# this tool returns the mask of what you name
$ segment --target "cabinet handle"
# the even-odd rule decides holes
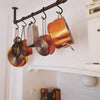
[[[100,29],[97,29],[98,32],[100,32]]]

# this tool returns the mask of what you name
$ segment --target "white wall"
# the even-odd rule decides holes
[[[7,15],[4,9],[3,10],[1,6],[0,13],[0,100],[5,100],[6,85],[6,83],[5,83],[7,79],[6,74],[7,68],[6,64],[7,66],[7,56],[6,58],[7,50]]]
[[[31,64],[31,65],[35,63],[36,65],[39,61],[40,63],[38,64],[53,64],[51,65],[58,64],[55,62],[59,62],[60,65],[66,65],[67,62],[75,61],[79,62],[79,59],[81,62],[84,58],[85,60],[87,55],[82,52],[87,52],[87,30],[87,23],[86,12],[85,4],[87,0],[68,0],[68,2],[62,6],[64,9],[64,14],[63,14],[69,25],[72,32],[72,34],[75,40],[75,44],[74,46],[76,50],[76,53],[74,53],[69,49],[57,50],[54,55],[54,56],[45,57],[41,57],[37,54],[34,51],[34,58],[32,63]],[[47,1],[45,0],[39,0],[35,1],[31,0],[20,0],[22,1],[16,0],[5,0],[0,3],[0,7],[3,9],[0,9],[1,12],[0,17],[0,54],[1,52],[0,61],[1,59],[0,68],[0,100],[4,100],[4,95],[5,81],[6,61],[6,56],[7,50],[4,48],[8,48],[7,49],[10,47],[12,42],[12,37],[14,37],[14,33],[13,35],[14,29],[13,31],[14,26],[12,26],[11,24],[10,29],[12,31],[6,30],[9,26],[9,24],[7,25],[8,20],[7,19],[8,15],[10,15],[11,19],[9,23],[13,23],[11,22],[13,21],[12,19],[13,15],[11,7],[14,6],[18,6],[19,8],[17,18],[19,18],[32,12],[36,7],[38,10],[39,6],[43,7],[44,5],[43,1]],[[34,83],[35,78],[38,77],[36,81],[38,82],[39,81],[39,86],[40,86],[39,88],[45,85],[46,86],[56,86],[56,81],[54,81],[56,78],[56,77],[55,73],[45,72],[44,74],[43,72],[37,73],[30,73],[26,72],[25,74],[24,72],[24,86],[23,86],[25,90],[24,91],[24,96],[25,96],[23,100],[27,99],[32,99],[32,97],[30,94],[31,87],[34,88],[33,82],[34,84],[36,84],[38,85],[37,83]],[[17,85],[18,88],[18,85],[16,81],[19,80],[20,78],[20,76],[16,77],[20,71],[15,73],[14,72],[13,73],[14,69],[10,75],[12,75],[10,87],[12,89],[10,95],[10,100],[13,100],[14,96],[16,97],[17,95],[17,98],[19,94],[16,93],[18,92],[20,87],[18,89],[14,89],[15,86]],[[55,13],[58,8],[56,8],[47,12],[48,17],[47,21],[48,23],[54,20],[57,16]],[[45,79],[44,78],[44,77],[47,73],[52,74],[50,77],[51,80],[53,80],[53,83],[51,82],[49,85],[48,83],[44,84],[43,83]],[[41,26],[41,15],[37,16],[36,17],[38,26]],[[43,79],[44,80],[40,80],[39,76],[41,76]],[[39,27],[40,29],[39,31],[41,35],[41,27]],[[9,42],[8,44],[9,47],[8,47],[6,45],[7,42]],[[28,91],[26,87],[30,87]],[[7,41],[6,42],[6,37],[9,40]],[[14,78],[15,82],[13,84],[13,80]],[[60,80],[62,80],[62,78],[61,76],[58,77],[61,77]],[[19,85],[21,86],[21,81]],[[31,20],[26,21],[27,22]],[[6,34],[9,33],[9,35]],[[81,46],[79,44],[80,42]],[[63,59],[61,57],[62,55]],[[65,61],[64,62],[64,63],[61,62]],[[17,80],[15,78],[17,77]],[[86,41],[83,40],[85,39]],[[9,68],[9,63],[8,66]],[[28,92],[29,94],[26,93]],[[49,1],[51,0],[47,0]],[[77,50],[76,48],[77,46]],[[60,59],[57,59],[58,58]],[[75,59],[76,58],[78,59]],[[60,82],[59,83],[60,85]],[[40,84],[41,83],[43,84]],[[11,85],[12,84],[14,85]]]
[[[58,82],[57,80],[58,86],[61,90],[61,94],[62,98],[61,100],[100,100],[100,79],[99,77],[98,84],[96,86],[92,87],[87,87],[83,85],[82,80],[82,76],[77,74],[65,73],[58,73]]]
[[[43,88],[47,88],[51,90],[53,89],[51,88],[56,88],[57,86],[57,76],[56,72],[45,71],[33,72],[28,72],[24,71],[23,76],[23,100],[40,100],[40,89]]]

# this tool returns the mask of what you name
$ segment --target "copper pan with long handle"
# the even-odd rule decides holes
[[[7,57],[10,64],[16,67],[21,67],[25,65],[27,63],[28,57],[23,55],[22,52],[22,47],[26,45],[24,41],[22,41],[20,37],[17,36],[19,35],[17,35],[14,40],[14,43],[10,49],[8,50]],[[18,30],[17,29],[17,31],[18,31]]]
[[[46,56],[54,53],[55,49],[55,47],[50,36],[46,34],[46,19],[42,19],[42,36],[40,36],[37,40],[35,46],[36,44],[36,49],[39,54],[43,56]],[[45,34],[44,35],[44,33],[45,33]]]

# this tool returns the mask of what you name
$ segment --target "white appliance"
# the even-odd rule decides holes
[[[93,5],[89,6],[88,7],[88,40],[89,48],[90,56],[92,63],[99,63],[100,61],[100,3],[96,4]]]

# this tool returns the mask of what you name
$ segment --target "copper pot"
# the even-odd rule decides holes
[[[73,44],[73,40],[71,34],[71,33],[67,24],[64,18],[64,17],[61,16],[61,18],[59,18],[56,20],[48,24],[48,29],[49,35],[50,35],[53,42],[56,48],[68,47],[69,46],[72,44]]]
[[[15,66],[15,67],[21,67],[24,66],[27,62],[28,61],[28,57],[22,53],[26,52],[26,49],[23,50],[23,49],[26,46],[26,40],[23,40],[23,41],[20,40],[20,41],[16,41],[17,38],[14,39],[14,41],[15,43],[13,44],[13,46],[8,50],[8,54],[7,54],[8,60],[10,62],[11,65]],[[29,47],[30,48],[30,47]],[[28,51],[27,51],[28,52]],[[25,54],[26,54],[26,53]]]
[[[55,47],[49,35],[43,35],[45,36],[41,36],[37,39],[36,44],[36,49],[39,54],[43,56],[46,56],[50,54],[53,54],[55,50]]]
[[[11,47],[8,51],[7,57],[9,62],[10,62],[10,64],[16,67],[20,67],[24,66],[27,62],[28,58],[27,56],[23,56],[21,53],[20,56],[16,57],[17,56],[13,55],[11,48],[12,49]]]
[[[23,46],[22,47],[22,53],[25,57],[26,56],[32,55],[33,51],[32,53],[32,47],[25,46],[27,45],[27,40],[26,39],[22,41]]]
[[[55,50],[55,47],[50,36],[46,34],[46,18],[42,18],[42,33],[43,35],[38,38],[35,44],[37,52],[41,55],[44,56],[46,56],[50,54],[53,54]]]

